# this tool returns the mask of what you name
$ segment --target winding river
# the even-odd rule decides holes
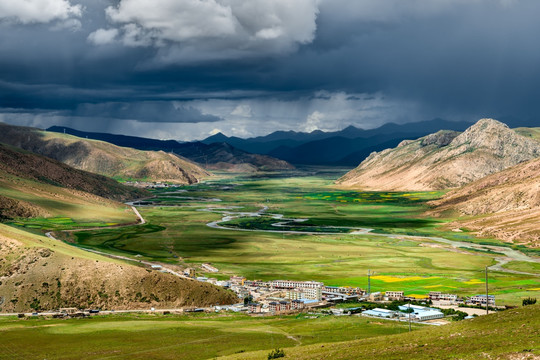
[[[374,233],[372,228],[321,226],[317,228],[330,229],[347,229],[351,232],[343,233],[326,231],[308,231],[288,230],[292,223],[299,224],[309,220],[304,218],[285,218],[283,214],[271,213],[267,213],[269,208],[266,205],[257,211],[252,212],[234,211],[244,208],[240,206],[224,206],[220,207],[210,207],[196,210],[207,212],[222,214],[222,219],[206,223],[207,226],[215,229],[232,231],[256,232],[313,235],[359,235],[361,236],[370,235],[402,240],[410,240],[417,241],[425,240],[445,244],[450,246],[455,249],[463,248],[484,251],[488,250],[502,254],[505,256],[494,257],[497,263],[489,267],[489,269],[502,272],[540,277],[540,274],[536,274],[518,271],[504,268],[503,266],[511,261],[516,261],[540,263],[540,258],[531,257],[519,251],[503,246],[477,244],[461,241],[451,240],[440,237],[435,237],[416,235],[404,235],[384,233]],[[276,229],[252,229],[236,227],[228,227],[223,224],[232,220],[240,218],[256,218],[263,216],[267,216],[277,221],[271,224]],[[167,197],[197,202],[220,202],[223,200],[216,198],[193,197],[187,196],[170,196],[176,192],[169,192]],[[131,206],[148,207],[197,207],[197,205],[179,205],[152,203],[144,204],[137,204],[137,202],[126,203]],[[475,254],[481,256],[485,256],[488,254]]]
[[[403,240],[428,240],[449,245],[456,249],[460,248],[464,248],[483,251],[488,250],[504,254],[504,257],[495,257],[496,263],[488,268],[492,270],[516,274],[528,275],[540,277],[540,274],[536,274],[507,269],[502,266],[513,260],[517,261],[540,263],[540,259],[531,257],[519,251],[503,246],[487,245],[483,245],[466,242],[451,240],[439,237],[405,235],[381,233],[372,233],[374,229],[366,228],[325,226],[320,226],[327,229],[349,229],[353,231],[346,233],[342,233],[318,231],[314,232],[310,231],[304,231],[286,230],[286,226],[290,226],[291,222],[300,223],[307,221],[309,219],[296,219],[284,218],[284,214],[267,214],[268,207],[266,206],[255,212],[233,212],[231,207],[199,209],[199,211],[218,213],[223,216],[221,220],[214,221],[206,224],[211,228],[223,230],[276,233],[316,235],[371,235]],[[223,224],[237,218],[256,217],[260,217],[264,215],[270,216],[271,218],[279,221],[270,225],[276,227],[276,230],[260,229],[249,229],[223,226]]]

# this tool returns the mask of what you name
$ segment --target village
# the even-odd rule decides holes
[[[131,312],[158,313],[225,312],[245,313],[251,316],[267,316],[301,314],[305,313],[307,317],[314,317],[330,315],[337,316],[361,316],[389,320],[436,325],[448,324],[450,320],[461,320],[487,314],[491,311],[506,310],[507,306],[495,306],[495,296],[482,294],[466,297],[434,291],[425,296],[407,296],[404,291],[398,290],[379,291],[373,292],[356,287],[344,286],[327,286],[323,282],[313,281],[276,280],[269,281],[249,280],[241,276],[232,276],[227,280],[219,280],[213,277],[197,276],[195,269],[187,268],[181,273],[176,274],[196,281],[205,282],[231,290],[238,296],[238,303],[230,305],[219,305],[203,308],[157,309],[153,307],[149,309],[113,310],[66,308],[38,313],[3,314],[3,315],[34,316],[43,316],[76,318],[102,314],[127,313]],[[200,266],[207,273],[216,273],[220,271],[211,264],[205,263]],[[151,265],[152,269],[165,271],[161,265]]]
[[[430,322],[437,326],[443,324],[436,321],[442,319],[449,315],[454,316],[461,313],[463,319],[486,314],[486,306],[489,310],[504,309],[495,305],[495,296],[482,294],[466,297],[462,297],[458,295],[433,291],[424,297],[408,296],[403,291],[395,290],[380,292],[367,291],[358,287],[346,287],[326,286],[323,282],[310,281],[276,280],[269,281],[249,280],[240,276],[231,276],[229,280],[219,280],[209,277],[195,277],[199,281],[208,282],[231,290],[236,293],[240,301],[238,304],[226,306],[216,306],[214,311],[226,311],[243,312],[256,316],[287,314],[319,311],[338,316],[355,315],[415,322]],[[217,272],[216,268],[208,263],[201,266],[208,272]],[[194,271],[187,269],[184,275],[194,277]],[[345,303],[353,306],[347,307],[338,305]]]

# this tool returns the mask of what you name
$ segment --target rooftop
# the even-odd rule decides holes
[[[378,308],[374,308],[376,309],[368,310],[369,311],[373,311],[387,313],[393,313],[394,311],[386,309]]]

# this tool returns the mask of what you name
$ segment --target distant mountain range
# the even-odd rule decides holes
[[[462,133],[453,131],[443,130],[415,140],[405,140],[396,147],[372,154],[357,167],[339,180],[340,184],[349,187],[383,191],[436,190],[460,187],[489,175],[540,156],[540,141],[521,135],[501,122],[491,119],[482,119]]]
[[[294,167],[285,161],[274,158],[270,156],[257,154],[252,154],[225,143],[217,143],[207,144],[200,142],[193,142],[183,143],[173,140],[162,140],[139,137],[120,135],[104,133],[86,132],[73,129],[66,127],[54,126],[47,129],[47,131],[53,132],[70,134],[78,137],[104,141],[118,146],[134,148],[134,149],[171,152],[198,163],[210,170],[223,170],[243,172],[284,170],[293,169]]]
[[[405,139],[414,139],[437,131],[441,129],[463,131],[472,124],[468,122],[456,122],[439,119],[405,124],[389,123],[375,129],[365,130],[350,126],[340,131],[332,132],[325,132],[318,130],[309,133],[289,131],[278,131],[265,136],[244,139],[236,137],[228,137],[221,133],[216,134],[201,141],[206,144],[220,144],[225,143],[243,151],[259,154],[264,154],[284,160],[293,164],[320,165],[332,165],[355,166],[373,152],[396,146]]]

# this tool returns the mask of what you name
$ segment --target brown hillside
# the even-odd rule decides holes
[[[22,218],[43,217],[49,215],[45,210],[26,201],[13,199],[0,195],[0,221],[8,219],[18,218]]]
[[[149,270],[121,262],[116,262],[104,257],[86,252],[46,237],[33,235],[0,224],[0,312],[14,312],[50,310],[63,307],[117,309],[179,308],[185,306],[206,306],[218,304],[229,304],[237,300],[234,294],[209,284],[177,277],[173,275]]]
[[[513,241],[521,243],[528,243],[534,246],[540,246],[540,158],[518,165],[469,184],[462,188],[450,192],[440,200],[430,202],[435,207],[428,214],[433,216],[442,216],[449,213],[457,213],[463,216],[472,216],[473,218],[460,221],[451,225],[469,228],[485,236],[492,236],[507,241]]]
[[[194,163],[176,155],[159,151],[143,151],[130,148],[121,147],[102,141],[83,139],[70,135],[48,132],[33,128],[13,126],[0,123],[0,142],[21,148],[56,160],[78,169],[83,170],[110,177],[151,181],[164,181],[182,184],[189,184],[196,183],[210,174]]]
[[[347,187],[386,191],[437,190],[459,187],[520,163],[540,156],[540,142],[520,135],[502,123],[492,119],[482,119],[462,133],[443,131],[412,141],[404,141],[396,148],[372,154],[356,168],[338,180],[339,184]]]
[[[0,144],[0,175],[8,175],[38,182],[81,191],[109,199],[119,200],[134,199],[148,194],[144,191],[122,185],[113,179],[83,171],[74,169],[66,165],[54,160],[18,149]]]

